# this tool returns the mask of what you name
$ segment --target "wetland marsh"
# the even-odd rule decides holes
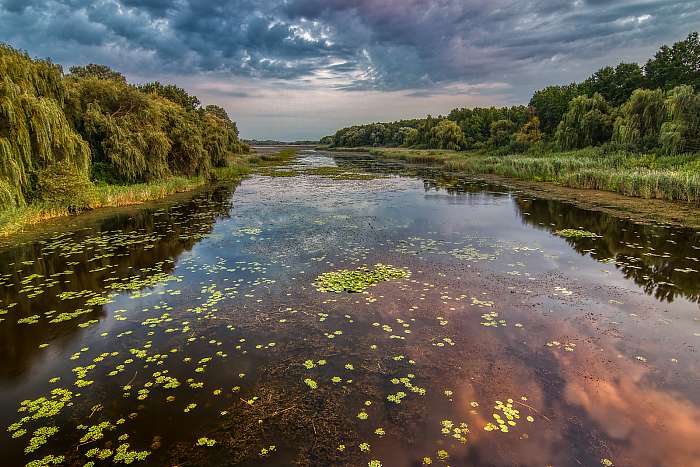
[[[236,186],[222,184],[163,202],[54,221],[32,236],[3,240],[0,249],[0,411],[4,432],[0,450],[5,465],[161,465],[578,466],[700,466],[700,307],[700,231],[661,224],[642,224],[465,177],[446,182],[428,168],[408,173],[403,165],[365,155],[338,155],[306,149],[284,167],[265,167]]]

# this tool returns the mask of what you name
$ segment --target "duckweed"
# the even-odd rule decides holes
[[[565,238],[579,239],[584,238],[600,238],[600,236],[595,233],[588,231],[584,230],[572,229],[563,229],[555,232],[555,234]]]
[[[345,269],[337,271],[324,273],[318,276],[314,284],[317,290],[321,292],[333,292],[338,293],[345,292],[362,292],[368,288],[375,285],[380,282],[410,277],[410,273],[408,270],[379,263],[375,265],[373,270],[366,268],[362,268],[355,270],[349,270]]]
[[[318,387],[318,386],[317,382],[309,378],[305,378],[304,381],[304,382],[307,386],[313,390],[317,389]]]
[[[216,440],[205,437],[201,437],[197,439],[196,444],[198,446],[203,446],[212,447],[217,443]]]

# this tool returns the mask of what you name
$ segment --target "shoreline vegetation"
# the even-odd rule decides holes
[[[286,163],[297,155],[297,149],[280,147],[268,152],[251,152],[238,158],[236,163],[225,167],[213,168],[207,176],[173,176],[162,180],[126,185],[100,184],[96,185],[90,199],[83,209],[76,211],[65,205],[38,201],[21,207],[0,210],[0,238],[21,232],[27,228],[47,220],[79,214],[101,208],[112,207],[122,207],[142,204],[151,201],[160,200],[177,193],[189,192],[213,183],[238,183],[255,170]]]
[[[0,43],[0,236],[6,236],[48,219],[105,207],[126,206],[162,198],[175,193],[189,191],[211,182],[238,180],[250,172],[253,166],[288,158],[290,154],[280,147],[277,154],[251,154],[249,145],[240,140],[237,125],[221,106],[202,105],[197,97],[174,85],[155,82],[138,85],[128,83],[124,76],[106,66],[93,64],[71,67],[69,73],[49,60],[36,59],[8,45]]]
[[[494,175],[506,178],[531,182],[548,182],[568,188],[605,191],[616,193],[631,197],[685,202],[691,204],[700,204],[700,158],[695,154],[672,157],[641,157],[636,154],[618,151],[606,152],[605,149],[592,147],[579,150],[555,152],[556,151],[505,155],[497,155],[484,150],[463,151],[410,149],[406,148],[379,148],[361,147],[357,148],[328,148],[329,151],[346,152],[365,152],[377,157],[402,161],[414,164],[431,164],[457,174],[476,175]]]
[[[564,187],[608,191],[632,197],[686,202],[697,206],[700,202],[700,64],[700,37],[693,32],[686,39],[671,46],[664,46],[643,66],[633,63],[622,63],[615,67],[604,67],[584,81],[563,86],[551,86],[535,92],[528,106],[453,109],[447,116],[350,126],[321,139],[322,146],[331,150],[366,151],[377,156],[403,160],[412,163],[435,164],[455,173],[491,175],[532,182],[551,182]]]
[[[512,174],[498,174],[495,170],[467,171],[462,168],[470,163],[469,158],[476,160],[489,156],[459,152],[428,150],[414,150],[398,148],[332,148],[318,147],[318,149],[336,153],[340,157],[345,155],[369,154],[377,159],[401,162],[414,167],[434,168],[440,171],[440,175],[445,177],[447,184],[458,182],[457,178],[466,176],[473,179],[510,187],[532,196],[563,201],[585,209],[605,212],[616,217],[624,218],[643,223],[653,222],[692,228],[700,228],[700,211],[696,204],[676,200],[672,201],[661,199],[635,197],[614,191],[570,186],[537,177],[530,178],[518,177]]]

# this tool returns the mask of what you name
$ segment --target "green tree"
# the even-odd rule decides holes
[[[691,86],[686,85],[676,87],[668,93],[665,104],[670,119],[662,125],[660,135],[660,143],[663,151],[668,154],[676,154],[694,151],[700,151],[700,93],[694,92]]]
[[[418,141],[418,130],[414,128],[405,127],[401,129],[402,137],[402,141],[401,146],[408,147],[415,145]]]
[[[197,97],[189,94],[183,89],[173,84],[162,84],[156,80],[155,82],[144,84],[138,87],[140,90],[146,93],[153,93],[165,98],[181,106],[186,110],[190,111],[198,109],[200,106],[200,102]]]
[[[663,91],[658,90],[637,89],[620,109],[619,116],[615,121],[612,140],[636,150],[648,150],[658,145],[659,133],[666,116],[665,105],[665,97]]]
[[[77,78],[94,78],[119,81],[125,83],[126,81],[125,77],[120,73],[111,69],[111,68],[105,65],[93,64],[89,64],[84,66],[74,66],[70,68],[70,75]]]
[[[601,94],[596,93],[592,97],[584,96],[578,96],[571,101],[567,111],[557,129],[556,136],[557,144],[564,149],[574,149],[601,144],[610,140],[612,129],[612,117],[610,113],[610,107]]]
[[[642,68],[637,63],[621,63],[615,67],[606,67],[599,70],[586,80],[579,87],[579,93],[590,95],[597,93],[601,94],[611,105],[620,106],[629,99],[634,90],[645,85],[645,80]]]
[[[569,102],[579,94],[578,86],[574,83],[564,86],[549,86],[541,90],[535,92],[529,103],[530,106],[535,108],[537,114],[540,120],[542,131],[548,135],[552,135],[555,131],[557,126],[568,109]]]
[[[207,105],[204,109],[205,112],[213,115],[235,126],[235,124],[230,118],[228,114],[224,108],[217,105]]]
[[[691,85],[696,91],[700,91],[700,41],[698,32],[693,32],[684,40],[674,43],[672,47],[662,46],[655,56],[647,62],[644,69],[647,79],[652,87],[670,90],[681,85]]]
[[[489,145],[496,147],[504,147],[510,144],[511,138],[516,128],[515,124],[511,120],[505,119],[501,119],[490,124],[490,132]]]
[[[26,54],[0,43],[0,206],[7,207],[23,206],[34,199],[41,197],[37,190],[36,182],[40,175],[59,165],[74,174],[74,181],[81,181],[74,186],[89,185],[90,150],[87,144],[73,128],[62,110],[66,93],[61,68],[47,60],[33,60]],[[70,189],[70,184],[62,188]]]
[[[542,139],[542,133],[540,130],[540,121],[538,116],[532,115],[528,121],[524,124],[514,136],[515,143],[522,149],[526,149],[535,144],[539,143]]]
[[[458,124],[448,119],[444,119],[431,129],[431,139],[434,148],[440,149],[459,150],[464,148],[465,144],[465,138]]]

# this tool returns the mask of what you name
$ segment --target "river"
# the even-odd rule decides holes
[[[5,241],[0,248],[0,413],[5,431],[0,449],[4,465],[34,465],[138,462],[145,465],[363,465],[416,466],[424,464],[463,466],[700,466],[700,272],[700,232],[666,225],[640,224],[476,180],[445,178],[426,168],[407,171],[404,166],[360,156],[337,156],[307,149],[290,167],[270,168],[234,187],[220,186],[137,208],[108,210],[51,223],[31,236]],[[321,291],[318,276],[346,269],[376,270],[378,263],[402,272],[358,293]],[[596,238],[562,238],[557,231],[576,228],[598,234]]]

